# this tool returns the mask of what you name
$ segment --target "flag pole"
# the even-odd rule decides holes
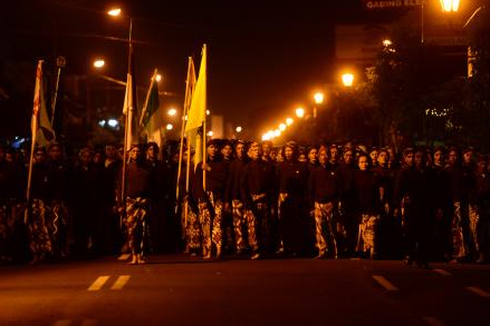
[[[51,125],[53,126],[54,124],[56,108],[58,93],[60,80],[61,72],[62,68],[64,68],[66,64],[66,61],[64,57],[60,56],[58,57],[57,58],[57,69],[58,67],[57,73],[57,77],[55,85],[55,89],[51,105],[52,114],[51,119]]]
[[[180,193],[180,178],[182,171],[182,164],[183,148],[185,132],[186,116],[188,112],[188,108],[190,104],[190,101],[192,93],[192,89],[193,85],[189,85],[191,81],[189,79],[191,69],[194,69],[192,62],[192,57],[188,57],[188,68],[186,84],[186,89],[184,101],[184,108],[182,116],[182,125],[180,139],[179,160],[177,177],[176,186],[176,202],[175,213],[177,213]],[[187,180],[186,181],[186,191],[188,191]],[[190,150],[190,147],[187,148]]]
[[[127,108],[125,126],[124,148],[123,155],[123,164],[122,168],[121,187],[120,191],[121,199],[120,197],[121,206],[124,207],[125,199],[126,174],[128,149],[128,144],[129,132],[131,132],[132,114],[132,103],[130,107]],[[132,75],[131,74],[131,70],[132,54],[133,50],[132,45],[132,19],[130,18],[129,28],[128,47],[128,76]],[[125,103],[126,104],[131,92],[132,92],[132,89],[128,89],[128,87],[133,85],[126,85],[126,90],[127,88]],[[122,225],[122,215],[119,223]],[[129,82],[129,79],[126,80]]]
[[[207,145],[206,147],[207,141],[206,121],[207,117],[207,67],[205,67],[206,81],[204,84],[205,90],[204,88],[205,100],[205,109],[203,123],[203,133],[202,137],[203,155],[203,165],[206,165],[207,159]],[[206,170],[202,168],[203,172],[203,188],[205,192],[206,190]],[[207,65],[207,47],[205,43],[203,46],[203,56],[206,55],[206,62],[205,62]]]
[[[36,81],[34,93],[33,110],[31,125],[31,148],[29,164],[27,185],[26,192],[26,201],[27,207],[24,216],[24,223],[27,224],[28,220],[28,215],[30,210],[31,192],[32,179],[33,169],[33,163],[35,147],[37,137],[38,121],[38,115],[40,104],[41,99],[40,92],[42,91],[41,86],[42,72],[42,68],[43,60],[39,60],[38,63],[36,73]]]

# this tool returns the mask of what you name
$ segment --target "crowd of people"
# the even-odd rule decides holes
[[[293,140],[279,149],[270,142],[212,140],[207,143],[206,159],[194,166],[187,148],[161,151],[155,143],[132,146],[124,165],[122,152],[114,144],[95,150],[90,147],[81,148],[76,159],[67,160],[61,144],[55,143],[35,149],[29,202],[25,201],[27,169],[23,156],[4,147],[0,148],[0,262],[57,260],[72,257],[80,258],[129,253],[129,264],[143,264],[148,253],[177,252],[190,255],[202,255],[204,259],[226,256],[256,259],[271,257],[290,257],[392,259],[404,259],[405,263],[427,267],[430,261],[487,263],[489,248],[490,183],[488,157],[478,153],[472,148],[408,147],[398,154],[394,148],[372,148],[350,142],[300,148]]]

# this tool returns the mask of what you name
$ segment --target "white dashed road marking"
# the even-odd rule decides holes
[[[490,293],[487,292],[478,287],[469,287],[465,288],[477,295],[486,298],[490,298]]]
[[[111,277],[109,276],[99,276],[95,281],[88,289],[88,291],[99,291],[104,285],[108,280]]]
[[[130,277],[129,275],[121,275],[123,276],[119,276],[114,284],[112,285],[111,290],[121,290],[126,284],[129,281]]]
[[[423,317],[422,319],[427,325],[432,326],[443,326],[445,325],[442,321],[437,318],[433,317]]]
[[[396,287],[384,277],[382,276],[377,275],[373,275],[372,278],[387,290],[390,291],[397,291],[400,290]]]
[[[443,269],[433,269],[433,271],[443,276],[451,276],[453,275],[449,272]]]

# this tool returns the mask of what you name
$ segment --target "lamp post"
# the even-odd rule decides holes
[[[324,93],[322,92],[316,92],[313,97],[314,99],[315,105],[313,109],[313,116],[315,120],[317,117],[317,106],[323,104],[324,100]]]

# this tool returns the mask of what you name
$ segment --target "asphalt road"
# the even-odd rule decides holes
[[[114,325],[228,325],[272,326],[317,325],[490,325],[490,266],[433,264],[429,270],[405,266],[399,261],[335,260],[291,259],[250,261],[242,260],[202,261],[202,259],[179,256],[152,256],[147,265],[131,266],[114,258],[32,266],[0,267],[0,326],[23,325],[73,326]]]

